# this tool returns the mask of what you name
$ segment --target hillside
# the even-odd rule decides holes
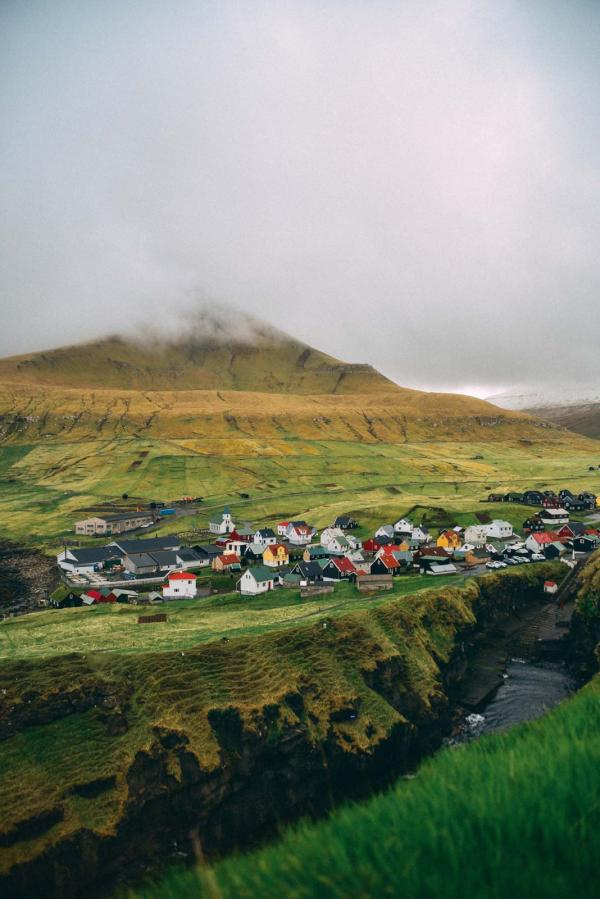
[[[143,343],[114,338],[0,361],[0,527],[14,539],[55,546],[84,513],[125,493],[141,502],[192,495],[204,497],[203,513],[188,521],[190,527],[205,526],[211,510],[228,501],[244,518],[260,522],[276,516],[308,516],[319,526],[330,523],[331,516],[351,509],[363,517],[398,515],[415,503],[473,509],[487,491],[522,484],[578,487],[600,491],[588,468],[597,456],[597,445],[519,412],[505,412],[478,398],[410,390],[397,386],[369,367],[345,364],[273,330],[255,325],[250,344],[247,333],[198,337],[196,333],[178,340],[149,338]]]

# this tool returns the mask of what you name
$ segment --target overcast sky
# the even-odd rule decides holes
[[[81,340],[147,322],[159,325],[198,303],[232,303],[340,358],[370,362],[403,385],[490,393],[531,382],[598,383],[600,249],[600,3],[595,0],[444,0],[318,0],[230,2],[226,0],[3,0],[0,4],[0,101],[2,214],[0,218],[0,355]]]

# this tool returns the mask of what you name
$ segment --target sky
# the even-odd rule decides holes
[[[0,356],[151,326],[159,330],[182,326],[196,308],[242,309],[341,359],[370,363],[402,385],[485,395],[535,386],[598,384],[600,251],[600,4],[595,0],[421,0],[414,2],[375,0],[214,0],[2,0],[0,18]]]

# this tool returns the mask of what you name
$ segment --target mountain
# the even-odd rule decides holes
[[[600,438],[600,387],[583,386],[578,388],[538,389],[529,392],[505,393],[489,397],[488,400],[505,409],[512,410],[521,410],[559,426],[591,438]]]
[[[486,401],[466,396],[424,392],[399,387],[368,365],[347,364],[270,327],[240,318],[230,323],[193,322],[182,336],[114,337],[0,360],[0,529],[11,537],[48,546],[72,532],[73,521],[126,496],[138,503],[190,496],[203,496],[202,509],[185,525],[204,528],[211,510],[227,503],[245,519],[267,523],[285,516],[305,517],[321,527],[339,513],[352,512],[370,527],[419,504],[473,508],[487,492],[504,485],[506,489],[541,478],[550,486],[586,476],[595,452],[588,441],[520,412],[502,410]]]

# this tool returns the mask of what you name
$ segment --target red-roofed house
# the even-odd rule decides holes
[[[353,563],[346,557],[333,557],[328,561],[327,565],[323,567],[323,580],[356,580],[357,570]]]
[[[288,521],[284,521],[277,524],[277,532],[279,536],[286,536],[287,532],[290,522]]]
[[[173,571],[168,576],[167,582],[163,587],[163,597],[172,599],[175,598],[194,598],[197,594],[197,588],[196,584],[197,576],[187,571]]]
[[[378,552],[381,548],[382,544],[378,540],[374,538],[369,538],[363,542],[363,550],[374,553]]]
[[[525,545],[531,552],[538,552],[551,543],[562,542],[557,532],[537,532],[529,535],[525,541]]]
[[[218,572],[226,572],[239,569],[241,565],[240,559],[238,555],[234,553],[224,553],[214,558],[212,562],[212,570]]]
[[[390,553],[382,552],[381,553],[370,566],[370,574],[376,575],[385,574],[397,574],[401,568],[401,563]]]

